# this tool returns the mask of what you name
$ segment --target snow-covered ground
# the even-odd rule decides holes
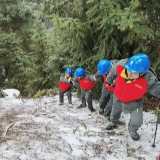
[[[98,114],[98,102],[94,102],[95,113],[91,113],[87,108],[77,109],[76,107],[80,104],[81,100],[74,94],[73,99],[73,107],[69,107],[67,104],[67,99],[65,95],[65,104],[62,106],[57,105],[58,99],[58,95],[52,96],[46,96],[40,99],[17,99],[9,97],[4,98],[0,98],[0,160],[122,160],[155,160],[158,158],[160,150],[160,125],[159,123],[156,139],[156,148],[152,147],[156,124],[156,116],[153,114],[148,112],[144,112],[144,123],[138,132],[141,137],[140,141],[136,142],[132,140],[128,134],[127,127],[128,116],[122,114],[118,128],[112,131],[104,130],[109,122],[102,116]]]

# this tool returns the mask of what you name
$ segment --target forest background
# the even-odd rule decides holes
[[[58,84],[60,73],[65,71],[66,68],[70,67],[74,70],[78,67],[83,67],[94,75],[98,69],[96,67],[99,60],[104,59],[120,59],[132,56],[137,53],[144,53],[148,55],[150,60],[150,64],[157,74],[158,79],[160,80],[160,0],[0,0],[0,85],[1,88],[15,88],[20,90],[22,96],[29,97],[33,97],[37,98],[45,94],[58,90]],[[94,98],[99,100],[102,83],[101,81],[97,82]],[[153,97],[147,96],[146,100]],[[149,100],[148,102],[153,102],[153,100]]]

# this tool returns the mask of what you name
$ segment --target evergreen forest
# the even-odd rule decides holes
[[[35,96],[38,92],[42,91],[46,92],[49,90],[58,90],[58,84],[60,73],[65,71],[66,68],[70,67],[74,70],[78,67],[83,67],[94,75],[97,71],[97,64],[99,60],[104,59],[112,60],[113,59],[121,59],[130,57],[137,53],[143,53],[147,54],[150,60],[150,64],[157,74],[158,79],[160,80],[160,0],[0,0],[0,84],[0,88],[15,88],[20,90],[22,96],[31,97]],[[95,97],[100,98],[101,82],[97,82]]]

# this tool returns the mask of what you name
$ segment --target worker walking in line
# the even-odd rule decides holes
[[[110,116],[113,100],[113,96],[114,86],[110,86],[106,83],[106,79],[109,72],[115,63],[117,63],[118,60],[111,60],[111,61],[104,59],[103,59],[99,61],[97,65],[97,69],[98,69],[97,73],[95,75],[96,80],[99,80],[102,76],[103,78],[103,83],[102,87],[100,100],[99,105],[99,114],[103,114],[108,120],[110,120]]]
[[[144,95],[148,92],[154,96],[160,98],[160,83],[157,79],[155,72],[149,67],[149,61],[148,56],[142,53],[133,56],[129,59],[124,59],[117,62],[111,70],[107,77],[106,81],[109,86],[112,86],[113,81],[116,77],[116,83],[113,96],[113,102],[110,120],[111,120],[106,129],[109,130],[115,129],[120,118],[122,110],[125,113],[130,113],[131,116],[130,119],[128,126],[129,133],[133,140],[139,140],[140,136],[137,132],[143,123],[143,99]]]
[[[59,86],[59,100],[58,104],[61,105],[63,105],[64,101],[64,93],[67,93],[68,100],[69,106],[72,106],[72,98],[71,89],[73,84],[72,81],[72,70],[71,68],[67,68],[65,71],[65,73],[62,73],[60,77]]]
[[[95,82],[94,84],[95,79],[93,75],[89,72],[84,70],[84,68],[80,67],[79,67],[75,70],[73,82],[75,83],[79,83],[79,84],[81,91],[81,99],[82,101],[81,105],[76,108],[81,108],[86,107],[86,103],[88,103],[88,107],[91,112],[93,112],[96,110],[93,108],[92,99],[95,86]]]

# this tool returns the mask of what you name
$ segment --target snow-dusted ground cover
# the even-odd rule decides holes
[[[152,147],[156,124],[156,116],[153,114],[148,112],[144,112],[144,123],[138,132],[140,134],[141,138],[139,142],[135,142],[128,138],[128,132],[126,126],[129,117],[123,114],[118,127],[112,131],[104,130],[109,122],[102,116],[98,114],[98,102],[94,102],[95,113],[91,113],[87,108],[79,109],[75,108],[82,102],[78,99],[74,93],[73,100],[73,107],[68,107],[66,96],[65,99],[66,104],[62,106],[57,105],[58,99],[58,95],[52,96],[46,96],[40,99],[17,99],[9,97],[4,98],[0,98],[0,150],[0,160],[122,160],[120,159],[127,160],[156,160],[160,151],[160,123],[158,126],[156,141],[156,148]]]

